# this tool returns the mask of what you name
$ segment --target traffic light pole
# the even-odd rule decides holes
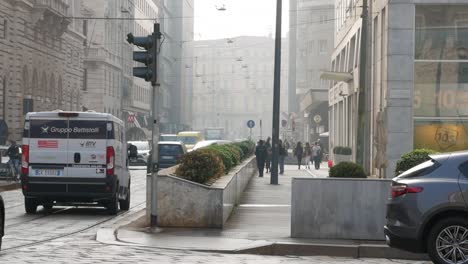
[[[275,47],[275,54],[274,77],[274,84],[273,107],[273,122],[272,137],[272,159],[271,176],[270,183],[276,185],[278,184],[278,172],[279,150],[279,125],[280,103],[280,88],[281,66],[281,29],[282,7],[282,0],[277,0],[276,28]]]
[[[160,86],[158,82],[158,73],[159,65],[158,55],[160,48],[161,33],[159,24],[154,24],[153,40],[155,47],[152,51],[152,55],[156,61],[153,65],[151,69],[154,75],[151,82],[152,86],[152,122],[152,152],[150,164],[151,166],[151,178],[150,176],[151,182],[150,186],[147,183],[147,193],[150,193],[151,202],[150,206],[151,210],[150,217],[150,226],[157,226],[158,221],[157,216],[157,189],[158,183],[157,185],[158,164],[158,159],[159,155],[158,151],[159,129],[159,122],[158,103]]]

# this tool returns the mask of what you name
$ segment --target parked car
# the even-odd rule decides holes
[[[1,250],[2,241],[3,235],[4,237],[5,219],[5,208],[3,199],[1,195],[0,196],[0,248]]]
[[[177,135],[175,134],[161,134],[159,138],[159,141],[178,141]]]
[[[183,142],[188,150],[191,150],[195,145],[197,143],[204,140],[202,133],[198,131],[182,131],[177,134],[178,141],[179,141]]]
[[[232,143],[231,141],[225,140],[205,140],[197,143],[195,145],[193,148],[194,149],[189,150],[189,152],[194,150],[210,146],[211,145],[220,145]]]
[[[393,179],[391,187],[391,197],[387,204],[387,222],[384,230],[389,246],[417,253],[428,253],[432,261],[437,264],[454,263],[467,263],[468,257],[468,152],[458,152],[431,156],[430,160],[412,168]]]
[[[183,155],[187,153],[187,150],[185,146],[182,142],[174,141],[166,141],[164,142],[159,142],[158,145],[159,165],[159,169],[162,169],[171,167],[177,164],[177,162]]]

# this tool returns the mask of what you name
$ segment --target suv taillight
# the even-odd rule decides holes
[[[113,147],[107,147],[106,152],[106,175],[112,176],[113,174],[114,176],[115,158],[115,152]]]
[[[415,186],[399,185],[392,185],[391,188],[391,194],[392,198],[395,198],[401,196],[405,194],[412,193],[418,193],[423,191],[423,189],[424,188]]]
[[[22,162],[21,169],[22,175],[27,175],[29,172],[29,145],[23,145],[22,148]]]

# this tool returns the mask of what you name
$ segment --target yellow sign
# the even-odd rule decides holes
[[[466,127],[462,124],[450,123],[428,124],[417,124],[416,122],[414,129],[414,148],[426,148],[441,152],[449,152],[463,150],[468,150],[468,123]]]

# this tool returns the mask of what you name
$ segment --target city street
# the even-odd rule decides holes
[[[132,262],[137,263],[243,263],[344,263],[424,263],[420,262],[367,259],[351,259],[324,257],[313,257],[237,255],[170,250],[165,250],[127,245],[107,245],[95,241],[96,230],[101,227],[110,227],[114,225],[126,215],[137,212],[144,208],[145,196],[145,170],[132,170],[132,200],[130,213],[121,213],[117,217],[108,215],[103,208],[90,208],[56,207],[51,213],[45,214],[40,208],[36,215],[26,215],[23,206],[23,196],[19,190],[11,191],[2,193],[6,203],[6,233],[0,255],[0,263],[122,263]]]

